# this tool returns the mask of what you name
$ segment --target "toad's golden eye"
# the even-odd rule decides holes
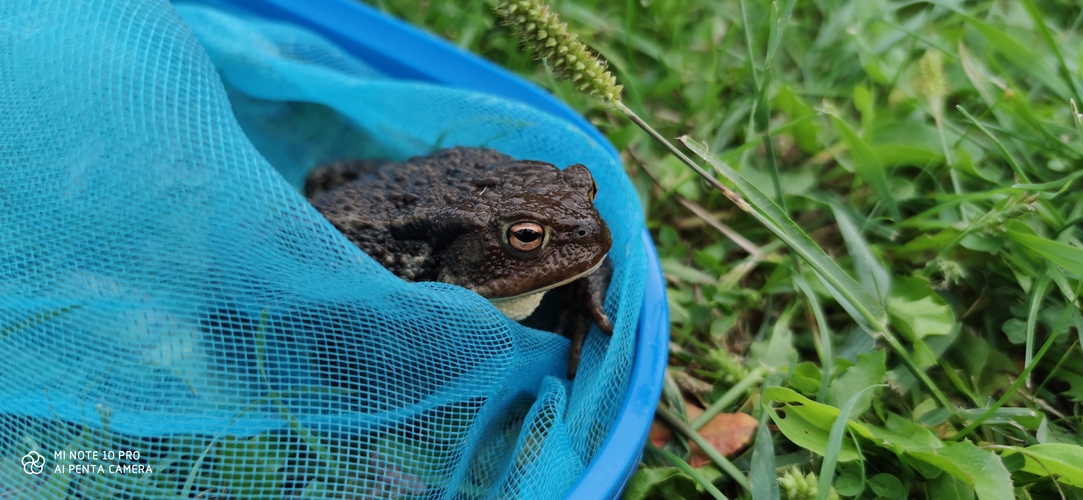
[[[514,249],[523,252],[530,252],[539,248],[543,242],[544,230],[541,225],[531,222],[519,222],[509,227],[506,235],[509,245]]]
[[[590,192],[590,197],[592,201],[595,200],[598,192],[598,188],[596,182],[592,180],[592,184]]]

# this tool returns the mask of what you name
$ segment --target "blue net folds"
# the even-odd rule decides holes
[[[558,498],[572,486],[607,435],[627,391],[644,282],[645,251],[639,241],[642,219],[637,197],[617,158],[567,122],[512,101],[428,83],[392,79],[304,29],[212,5],[143,0],[10,0],[0,3],[0,385],[0,497],[37,498]],[[458,145],[494,148],[516,158],[588,166],[600,187],[596,205],[612,231],[614,272],[605,307],[616,328],[612,338],[591,331],[574,384],[563,378],[569,341],[559,335],[520,326],[471,291],[441,283],[406,283],[359,251],[310,206],[299,190],[309,169],[344,158],[403,159]]]

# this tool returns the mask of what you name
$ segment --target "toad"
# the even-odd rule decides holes
[[[509,318],[526,323],[548,291],[559,288],[564,297],[559,320],[553,329],[571,338],[567,377],[574,378],[581,350],[591,320],[607,335],[613,328],[602,307],[610,272],[606,256],[612,244],[608,228],[592,203],[598,189],[586,167],[576,164],[562,170],[545,162],[514,159],[491,149],[456,147],[399,162],[349,160],[315,168],[306,179],[305,194],[313,206],[355,245],[400,278],[410,281],[436,281],[459,285],[482,295]]]

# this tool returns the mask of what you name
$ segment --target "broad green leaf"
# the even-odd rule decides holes
[[[885,144],[876,144],[870,145],[870,148],[881,162],[884,166],[908,166],[916,164],[930,164],[943,163],[943,154],[928,148],[924,148],[908,144],[892,143]]]
[[[928,493],[927,498],[939,500],[972,500],[974,497],[974,491],[966,483],[951,475],[947,474],[941,474],[938,476],[927,480],[928,487],[927,491]]]
[[[936,364],[937,356],[935,352],[921,339],[916,339],[912,341],[913,354],[913,358],[918,365],[923,368],[927,368]]]
[[[827,452],[830,429],[839,415],[839,409],[834,407],[814,402],[789,389],[780,387],[770,387],[763,392],[763,406],[781,432],[793,443],[823,456]],[[852,441],[843,440],[838,453],[838,462],[848,462],[860,458]],[[868,432],[864,425],[853,421],[848,421],[848,427],[859,434],[868,437]]]
[[[963,364],[959,368],[971,377],[980,377],[988,362],[991,349],[990,345],[983,337],[975,335],[960,335],[956,341],[956,348],[955,352],[961,359]]]
[[[1003,323],[1001,326],[1001,330],[1010,342],[1017,345],[1022,344],[1026,341],[1026,322],[1017,318],[1011,318]]]
[[[1023,469],[1026,463],[1025,457],[1022,454],[1017,453],[1013,454],[1005,454],[1001,455],[1001,460],[1008,471],[1013,472]]]
[[[953,229],[946,229],[930,235],[925,233],[918,235],[902,246],[896,247],[895,252],[896,255],[903,255],[916,254],[921,255],[930,250],[940,250],[958,237],[960,231]]]
[[[671,323],[682,325],[689,324],[692,320],[692,314],[685,305],[691,300],[681,300],[685,290],[671,288],[667,288],[666,293],[669,314]]]
[[[909,339],[921,339],[931,335],[947,335],[955,325],[954,315],[950,307],[931,287],[927,280],[914,277],[897,277],[893,283],[891,294],[887,301],[887,310],[893,325]]]
[[[898,222],[902,219],[888,181],[884,166],[864,141],[840,118],[836,116],[831,116],[832,122],[849,149],[857,175],[870,185],[881,202],[885,203],[894,220]]]
[[[863,491],[865,486],[861,481],[861,477],[857,474],[846,472],[838,475],[835,480],[834,487],[837,493],[842,496],[851,497],[857,496]]]
[[[889,414],[886,427],[857,425],[849,421],[850,428],[881,446],[887,447],[899,455],[908,458],[907,462],[921,470],[933,467],[947,473],[975,489],[980,498],[1011,498],[1011,486],[1007,470],[998,457],[967,442],[944,444],[927,427],[914,423],[894,414]],[[928,477],[935,477],[931,469],[922,473]],[[1008,496],[1002,496],[1002,492],[1008,492]]]
[[[1079,373],[1079,369],[1073,369],[1073,367],[1066,365],[1061,368],[1057,375],[1058,378],[1069,384],[1069,388],[1063,391],[1062,394],[1067,395],[1073,402],[1083,402],[1083,373]]]
[[[1014,448],[1023,454],[1026,460],[1026,464],[1023,468],[1024,471],[1040,476],[1052,476],[1061,483],[1083,488],[1083,447],[1074,444],[1058,443],[1036,444],[1025,448]]]
[[[905,166],[944,163],[944,150],[940,142],[940,133],[935,126],[910,120],[887,120],[876,124],[866,133],[866,142],[885,167],[901,165]],[[962,169],[968,173],[998,183],[1003,177],[1002,172],[982,165],[974,165],[973,157],[983,155],[981,148],[969,142],[957,143],[961,137],[956,131],[948,129],[943,132],[947,144],[958,144],[954,149],[954,167]]]
[[[711,482],[721,476],[720,472],[712,468],[694,469],[683,460],[669,452],[648,445],[645,450],[649,454],[656,455],[673,464],[678,474],[655,473],[641,478],[635,486],[637,495],[645,495],[637,498],[691,498],[696,497],[698,487],[702,487],[713,497],[717,500],[728,500]],[[633,487],[630,479],[628,489]]]
[[[783,86],[776,93],[774,100],[774,106],[781,112],[787,115],[797,123],[791,129],[796,144],[805,152],[811,154],[818,153],[821,149],[817,135],[819,130],[819,125],[817,121],[810,119],[805,119],[816,115],[815,110],[803,101],[787,86]]]
[[[645,500],[651,498],[692,498],[696,496],[696,483],[691,477],[672,467],[641,467],[628,481],[623,498],[627,500]]]
[[[814,363],[806,361],[797,364],[789,380],[790,384],[803,393],[813,395],[818,391],[822,376],[819,367]]]
[[[1044,258],[1076,275],[1083,275],[1083,249],[1014,230],[1009,230],[1004,233],[1009,238]]]
[[[1016,426],[1032,430],[1037,430],[1044,418],[1043,414],[1029,408],[1010,408],[1000,408],[993,412],[984,422],[986,425],[1003,426]],[[957,412],[957,416],[964,421],[971,421],[981,416],[987,410],[984,408],[974,408]]]
[[[927,480],[943,477],[952,477],[940,469],[924,462],[913,458],[907,455],[901,455],[899,458],[902,464],[904,464],[908,467],[913,469],[923,478]]]
[[[837,407],[861,391],[871,386],[881,383],[886,372],[886,351],[882,349],[859,355],[855,366],[849,368],[839,377],[831,382],[826,401],[827,404]],[[874,394],[870,392],[862,396],[855,404],[853,410],[855,416],[863,413],[869,408]]]
[[[1004,242],[1004,238],[997,236],[986,236],[979,233],[971,233],[963,237],[960,241],[960,245],[968,249],[993,254],[997,253],[1003,248]]]
[[[658,232],[658,240],[661,245],[668,247],[672,247],[676,245],[680,237],[676,230],[670,226],[662,226]],[[682,251],[681,256],[685,255]]]
[[[912,451],[907,454],[912,457],[925,462],[940,469],[970,486],[980,500],[1014,500],[1013,487],[1009,473],[998,456],[989,451],[979,448],[968,441],[959,441],[941,447],[924,451]]]
[[[862,125],[866,127],[874,123],[876,116],[876,109],[875,100],[872,93],[867,85],[859,84],[854,87],[853,94],[853,101],[855,108],[860,112]]]
[[[985,155],[983,151],[979,150],[973,152],[964,147],[961,147],[956,150],[956,156],[954,166],[958,170],[975,177],[979,177],[987,181],[999,184],[1005,179],[1006,173],[1002,170],[990,165],[984,161]]]
[[[780,316],[773,326],[770,339],[766,342],[756,342],[751,346],[749,354],[750,359],[758,362],[764,366],[783,369],[789,368],[791,361],[797,359],[797,352],[793,344],[793,333],[789,327],[790,320],[797,308],[798,303],[794,301]]]
[[[886,498],[899,499],[906,498],[908,493],[905,489],[901,481],[894,474],[881,473],[870,477],[868,481],[869,485],[873,492],[882,497]]]
[[[1050,421],[1047,418],[1042,420],[1036,432],[1036,438],[1040,444],[1061,443],[1071,444],[1079,446],[1083,446],[1083,437],[1079,434]]]
[[[889,413],[885,427],[873,426],[867,426],[871,439],[879,445],[888,448],[900,455],[913,450],[926,450],[943,446],[942,442],[928,427],[911,421],[894,413]]]

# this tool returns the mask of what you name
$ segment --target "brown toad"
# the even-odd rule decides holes
[[[574,378],[583,341],[591,319],[608,335],[613,327],[601,307],[609,274],[605,258],[612,244],[609,230],[592,203],[598,190],[588,169],[579,164],[561,170],[547,163],[514,159],[495,150],[457,147],[396,163],[365,160],[339,162],[315,169],[306,180],[305,193],[312,205],[358,247],[396,275],[410,281],[437,281],[463,286],[483,296],[509,317],[522,322],[537,308],[545,292],[564,285],[573,298],[563,313],[574,317],[560,321],[556,329],[572,338],[567,378]]]

